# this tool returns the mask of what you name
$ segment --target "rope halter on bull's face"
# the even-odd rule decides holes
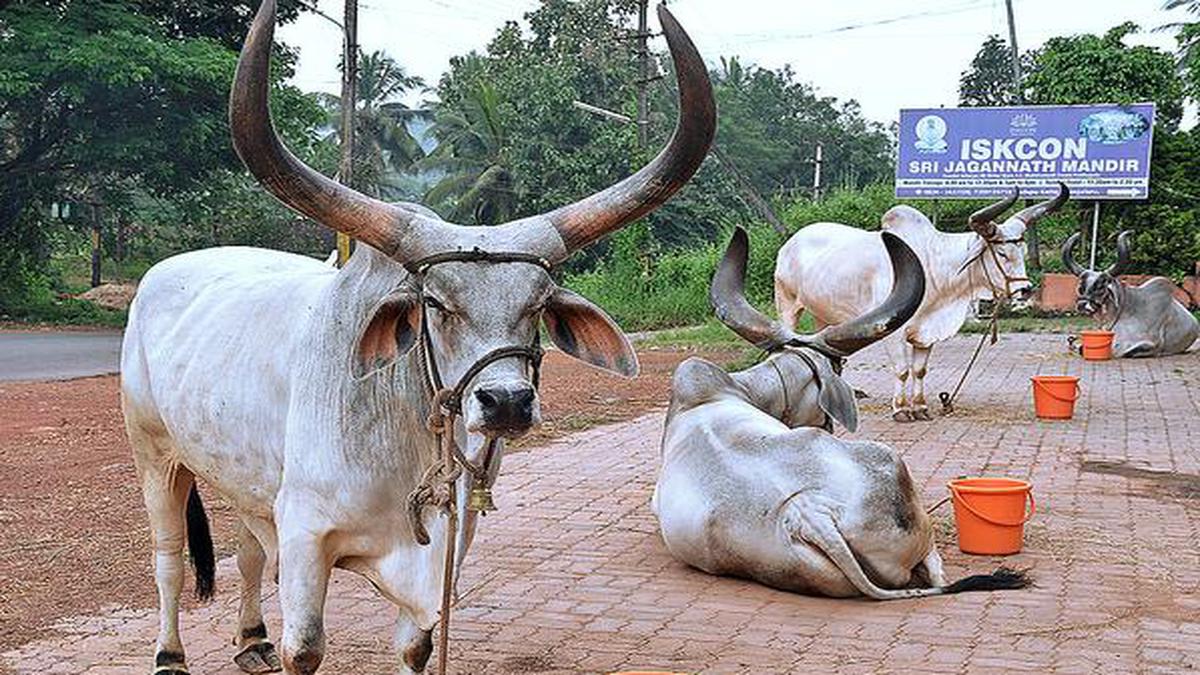
[[[535,391],[539,388],[541,363],[544,354],[536,324],[530,344],[501,346],[487,352],[472,363],[453,386],[446,386],[437,362],[436,350],[431,336],[428,303],[421,302],[421,352],[428,392],[431,398],[430,413],[425,424],[443,449],[444,460],[430,465],[419,484],[408,496],[408,518],[416,540],[424,546],[431,540],[421,518],[422,507],[433,504],[444,510],[450,509],[453,488],[462,472],[467,472],[472,480],[467,502],[467,510],[485,514],[495,508],[491,491],[493,473],[491,464],[497,453],[498,436],[487,435],[482,457],[477,464],[466,457],[454,436],[456,421],[463,413],[462,401],[468,387],[489,365],[510,358],[523,359],[526,365],[526,374]],[[509,263],[535,265],[550,273],[553,265],[542,257],[519,252],[491,252],[473,249],[433,255],[411,264],[413,278],[423,285],[426,272],[435,265],[452,262],[499,264]]]
[[[843,361],[852,354],[885,337],[906,323],[921,305],[925,290],[925,273],[917,256],[898,236],[885,232],[881,236],[893,269],[892,291],[880,305],[862,315],[839,324],[830,325],[813,335],[801,335],[759,311],[747,300],[744,288],[749,249],[748,236],[743,229],[737,227],[710,285],[710,301],[719,320],[741,337],[765,352],[780,379],[784,413],[780,420],[788,425],[791,420],[789,394],[786,379],[771,357],[785,352],[800,357],[811,371],[819,392],[818,402],[827,417],[826,426],[832,417],[852,432],[857,427],[857,412],[853,391],[840,377]]]
[[[1005,236],[1004,227],[996,224],[995,220],[1015,204],[1019,197],[1019,189],[1015,187],[1009,197],[976,211],[969,216],[968,223],[981,239],[980,250],[965,261],[959,269],[960,274],[977,262],[987,284],[997,302],[1013,299],[1016,293],[1014,286],[1022,283],[1027,290],[1031,282],[1028,276],[1012,274],[1013,260],[1003,247],[1007,245],[1021,246],[1025,243],[1025,231],[1046,215],[1059,209],[1069,198],[1069,188],[1060,182],[1058,194],[1053,198],[1023,209],[1012,216],[1008,221],[1018,221],[1021,233],[1016,236]],[[1002,279],[1002,284],[996,281],[989,267],[988,261]]]
[[[597,193],[553,211],[488,228],[466,227],[445,222],[426,210],[382,202],[333,181],[300,161],[285,148],[272,126],[268,101],[270,64],[277,0],[263,0],[252,24],[239,59],[230,100],[230,121],[235,150],[260,183],[282,202],[304,216],[352,237],[405,266],[417,282],[430,267],[448,261],[504,265],[537,264],[547,269],[564,261],[574,252],[656,209],[689,180],[705,159],[716,127],[716,110],[706,65],[681,27],[663,5],[657,11],[674,64],[679,96],[679,115],[673,135],[660,153],[638,172]],[[461,411],[464,388],[484,368],[506,358],[523,358],[536,378],[541,349],[537,344],[509,346],[484,354],[450,389],[442,385],[431,338],[423,304],[421,321],[432,416],[430,426],[441,431],[443,457],[428,467],[423,487],[437,475],[447,493],[441,497],[448,511],[439,672],[445,672],[445,645],[455,544],[456,502],[452,490],[464,468],[475,477],[487,469],[489,458],[479,464],[463,461],[461,449],[452,440],[453,418]],[[636,359],[626,339],[604,314],[567,290],[555,289],[567,313],[552,319],[551,336],[566,352],[621,373],[636,374]],[[571,320],[584,311],[593,326],[604,322],[601,338],[572,332]],[[395,297],[389,309],[412,317],[412,297]],[[428,544],[416,506],[413,531]],[[588,340],[607,340],[607,349],[590,349]],[[620,355],[606,361],[614,351]]]
[[[1106,328],[1110,330],[1115,326],[1120,317],[1122,308],[1122,287],[1118,277],[1128,269],[1131,253],[1130,239],[1134,234],[1132,230],[1124,230],[1117,237],[1117,260],[1110,266],[1102,271],[1087,269],[1078,264],[1075,259],[1075,252],[1082,235],[1078,232],[1073,233],[1064,243],[1061,250],[1063,263],[1067,270],[1080,279],[1080,284],[1077,296],[1077,310],[1090,315],[1101,313],[1102,318],[1107,306],[1111,306]]]

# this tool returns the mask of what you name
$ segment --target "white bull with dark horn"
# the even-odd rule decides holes
[[[187,673],[178,622],[185,536],[191,549],[201,595],[212,593],[212,543],[194,481],[203,480],[233,504],[244,526],[237,557],[243,585],[236,662],[246,672],[315,673],[325,653],[324,606],[331,568],[341,567],[362,575],[399,608],[396,635],[401,672],[422,672],[431,652],[431,630],[438,620],[444,555],[451,546],[461,559],[473,537],[477,514],[468,511],[453,541],[447,536],[450,521],[437,509],[453,500],[461,514],[472,491],[489,485],[499,471],[503,439],[520,436],[540,421],[536,384],[539,323],[563,352],[628,377],[637,373],[637,358],[620,330],[598,307],[553,283],[549,270],[576,251],[658,207],[689,180],[705,158],[715,127],[715,107],[705,65],[677,21],[661,6],[658,13],[677,69],[680,118],[670,142],[646,167],[610,188],[551,212],[487,229],[451,225],[419,205],[382,203],[330,180],[293,157],[275,134],[268,109],[268,74],[275,19],[275,0],[263,0],[239,60],[231,98],[231,124],[236,151],[261,184],[289,207],[362,243],[342,270],[301,256],[250,248],[222,248],[184,254],[162,262],[147,273],[132,306],[122,354],[122,404],[153,534],[161,614],[154,673]],[[281,658],[268,641],[259,602],[264,564],[276,560],[283,621]],[[439,439],[452,438],[453,467],[443,465]]]
[[[926,286],[918,258],[898,237],[885,232],[881,239],[894,271],[894,283],[884,301],[868,313],[810,335],[801,335],[759,313],[745,300],[743,288],[748,246],[745,231],[737,230],[714,277],[710,296],[719,318],[740,336],[770,353],[763,363],[733,374],[697,357],[687,360],[676,370],[662,445],[662,466],[652,502],[665,544],[675,558],[709,573],[749,578],[779,589],[835,597],[863,595],[880,601],[969,591],[1020,588],[1029,583],[1023,574],[1004,569],[946,584],[931,524],[903,461],[892,449],[876,442],[843,440],[812,426],[828,424],[827,415],[853,430],[857,423],[853,393],[838,375],[842,359],[898,328],[918,309]]]
[[[946,233],[936,230],[927,217],[907,204],[893,207],[882,218],[882,229],[900,237],[917,253],[926,274],[926,295],[920,307],[904,327],[884,341],[887,357],[896,380],[892,403],[893,417],[898,421],[931,420],[923,387],[933,345],[954,336],[965,322],[972,302],[979,299],[1026,299],[1033,290],[1025,270],[1025,229],[1047,214],[1061,207],[1070,196],[1067,187],[1062,184],[1056,198],[1023,209],[999,224],[995,221],[1017,201],[1018,193],[973,213],[968,220],[972,233]],[[802,228],[779,250],[775,271],[775,302],[782,322],[791,328],[806,308],[820,324],[840,323],[879,304],[889,291],[891,274],[880,234],[836,223],[815,223]]]
[[[1064,266],[1079,279],[1077,310],[1095,319],[1114,334],[1113,356],[1122,358],[1166,356],[1186,352],[1200,336],[1200,322],[1174,297],[1175,285],[1165,277],[1154,277],[1135,287],[1127,286],[1117,278],[1128,267],[1132,231],[1122,231],[1117,238],[1117,261],[1107,269],[1100,271],[1085,269],[1075,261],[1074,253],[1081,236],[1077,231],[1063,243],[1062,256]]]

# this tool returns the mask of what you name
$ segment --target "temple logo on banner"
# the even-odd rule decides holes
[[[1018,108],[963,108],[902,110],[896,181],[897,197],[978,198],[1002,196],[1017,184],[1028,197],[1053,196],[1060,181],[1070,186],[1074,197],[1089,199],[1145,199],[1148,195],[1149,165],[1154,113],[1153,103],[1129,105],[1033,106]]]

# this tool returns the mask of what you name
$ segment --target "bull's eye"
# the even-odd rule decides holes
[[[440,312],[447,312],[445,305],[432,296],[427,295],[422,298],[424,303],[427,308]]]

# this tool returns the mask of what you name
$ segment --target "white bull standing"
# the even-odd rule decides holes
[[[1067,187],[1062,184],[1056,198],[1022,209],[999,225],[994,221],[1018,200],[1017,190],[1008,198],[973,213],[968,220],[972,233],[946,233],[936,230],[927,217],[908,205],[893,206],[882,218],[882,229],[900,237],[915,251],[925,270],[926,298],[905,327],[883,342],[896,382],[892,403],[893,417],[902,422],[931,419],[923,388],[932,346],[956,334],[966,319],[972,301],[979,299],[1026,299],[1033,289],[1026,275],[1024,234],[1027,227],[1064,204],[1070,196]],[[891,274],[880,234],[836,223],[815,223],[802,228],[779,249],[775,270],[775,303],[782,322],[792,328],[806,308],[821,325],[841,323],[879,304],[889,291]]]
[[[1075,261],[1074,252],[1081,237],[1077,231],[1064,242],[1062,249],[1063,266],[1079,278],[1077,310],[1092,317],[1114,333],[1113,355],[1119,358],[1152,357],[1180,354],[1188,350],[1200,336],[1200,322],[1174,297],[1175,285],[1165,277],[1154,277],[1135,287],[1125,285],[1118,278],[1129,263],[1131,230],[1119,233],[1117,241],[1117,261],[1104,271],[1085,269]]]
[[[866,314],[806,337],[762,315],[745,300],[743,288],[748,246],[744,231],[737,231],[712,281],[711,299],[719,318],[739,335],[770,353],[763,363],[732,375],[700,358],[689,359],[676,370],[662,445],[662,466],[652,502],[666,546],[675,558],[709,573],[749,578],[783,590],[837,597],[861,595],[882,600],[972,591],[1020,588],[1028,584],[1025,574],[1004,569],[946,584],[930,521],[903,461],[891,448],[875,442],[843,440],[813,426],[828,423],[828,415],[853,430],[856,425],[855,398],[837,374],[843,358],[895,330],[919,308],[925,286],[919,260],[898,237],[885,232],[881,239],[894,271],[894,285],[882,303]]]
[[[598,307],[553,283],[548,270],[579,249],[654,209],[684,184],[702,163],[714,133],[715,110],[705,65],[681,27],[663,7],[658,11],[676,67],[680,96],[680,119],[668,146],[640,172],[599,193],[552,212],[486,229],[447,224],[422,206],[382,203],[340,185],[304,165],[282,146],[272,127],[266,98],[276,1],[263,0],[249,32],[231,95],[231,123],[236,150],[260,183],[292,209],[363,242],[341,271],[306,257],[252,248],[224,248],[189,253],[161,262],[146,275],[131,309],[122,355],[122,401],[151,526],[161,614],[154,673],[187,673],[178,622],[185,535],[193,556],[200,595],[212,594],[213,549],[195,480],[204,480],[234,505],[243,525],[237,558],[243,584],[235,661],[246,672],[315,673],[325,653],[323,610],[331,568],[346,568],[364,576],[400,610],[395,633],[403,672],[423,671],[432,649],[431,630],[438,620],[444,553],[452,546],[460,559],[473,537],[477,514],[468,512],[453,541],[448,541],[449,520],[432,507],[454,502],[462,513],[472,489],[489,485],[499,471],[502,439],[520,436],[540,420],[535,381],[539,322],[563,352],[629,377],[637,372],[636,357],[622,333]],[[282,660],[268,641],[259,602],[263,568],[276,559],[283,617]],[[440,464],[439,432],[455,440],[456,468]],[[430,423],[430,413],[449,415],[450,430]]]

